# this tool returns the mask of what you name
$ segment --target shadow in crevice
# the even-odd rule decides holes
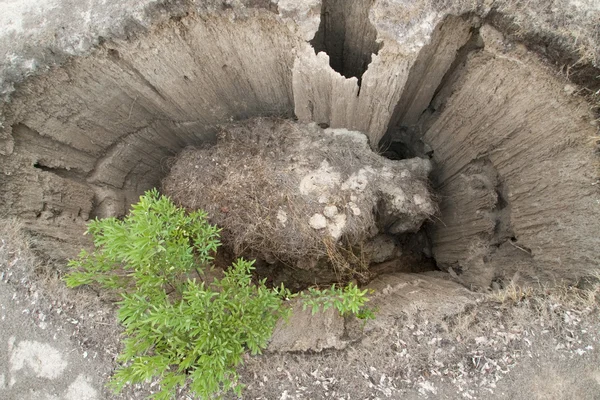
[[[452,79],[462,67],[471,53],[483,48],[483,43],[479,34],[479,27],[480,21],[472,15],[460,16],[449,15],[435,28],[430,42],[421,49],[415,62],[410,70],[406,85],[390,119],[386,134],[394,136],[398,129],[420,130],[418,128],[423,119],[439,100],[440,94],[451,85]]]
[[[443,106],[470,55],[483,48],[483,41],[479,33],[480,21],[471,15],[462,16],[447,16],[435,29],[431,42],[421,50],[416,61],[410,71],[406,86],[400,99],[395,107],[385,134],[378,144],[379,151],[388,158],[396,160],[417,157],[433,159],[433,149],[422,138],[431,121],[431,116]]]
[[[375,0],[323,0],[321,11],[321,19],[319,29],[310,43],[317,53],[324,52],[328,54],[330,61],[330,66],[337,72],[347,78],[356,77],[360,86],[362,76],[367,69],[373,54],[377,54],[381,47],[381,43],[377,43],[377,32],[369,19],[369,11]]]

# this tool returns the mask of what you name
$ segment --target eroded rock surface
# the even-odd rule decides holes
[[[568,86],[553,79],[545,67],[527,55],[522,48],[508,49],[501,34],[489,26],[483,26],[480,32],[486,48],[469,55],[463,68],[452,76],[448,85],[453,94],[445,98],[444,93],[434,101],[436,111],[424,119],[423,140],[430,145],[437,168],[434,178],[441,200],[441,222],[431,227],[434,254],[439,266],[454,269],[463,275],[464,282],[481,287],[489,286],[492,280],[552,281],[584,275],[600,267],[596,249],[600,246],[599,226],[600,204],[593,144],[584,138],[596,130],[583,103],[569,93]],[[482,109],[495,111],[489,114]]]
[[[296,304],[289,321],[280,321],[267,350],[277,352],[322,351],[328,349],[342,349],[357,341],[362,341],[363,344],[378,340],[380,334],[396,327],[399,320],[416,320],[444,321],[464,312],[469,307],[473,307],[482,296],[473,293],[459,284],[448,279],[447,274],[432,272],[424,274],[394,273],[381,275],[367,286],[375,291],[367,305],[377,311],[377,318],[366,322],[352,317],[341,317],[335,309],[330,309],[324,313],[311,314],[310,310],[302,310],[301,304]]]
[[[310,309],[304,310],[301,303],[297,302],[293,307],[293,311],[288,321],[280,320],[274,331],[267,350],[273,352],[287,352],[322,351],[328,349],[342,349],[347,346],[348,340],[344,338],[345,330],[345,320],[333,307],[324,312],[320,312],[312,314]]]
[[[441,212],[429,227],[439,267],[456,272],[466,285],[486,286],[493,280],[511,280],[517,272],[533,280],[572,279],[600,268],[596,255],[600,208],[596,149],[597,115],[581,95],[598,93],[598,6],[592,1],[555,0],[526,6],[510,0],[437,2],[392,0],[355,1],[283,0],[200,1],[139,2],[122,14],[124,3],[100,10],[93,5],[83,19],[56,20],[67,12],[64,6],[49,9],[50,2],[26,3],[27,12],[16,13],[12,3],[3,6],[0,35],[0,91],[4,100],[0,106],[0,210],[25,222],[40,250],[57,259],[73,256],[86,242],[82,234],[90,217],[122,216],[143,191],[158,185],[168,170],[165,161],[188,146],[214,142],[217,125],[262,116],[275,116],[365,133],[376,151],[388,135],[402,136],[402,157],[430,156],[434,163],[435,191],[441,195]],[[337,206],[307,214],[316,230],[341,235],[341,214],[349,209]],[[279,224],[290,218],[285,209],[274,213]],[[552,62],[568,71],[568,78],[557,74]],[[81,11],[80,6],[67,9],[72,15]],[[531,49],[548,58],[541,62]],[[390,231],[413,229],[400,225]]]

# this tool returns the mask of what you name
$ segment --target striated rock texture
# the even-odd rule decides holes
[[[361,247],[381,231],[395,234],[419,231],[424,222],[436,212],[435,204],[431,198],[427,182],[431,167],[430,161],[418,158],[393,161],[372,152],[363,133],[342,129],[322,129],[315,124],[306,125],[284,120],[257,119],[241,124],[226,126],[219,132],[217,144],[211,147],[185,150],[175,160],[170,173],[163,181],[163,191],[177,203],[189,209],[205,209],[213,222],[222,227],[222,240],[236,255],[251,254],[265,260],[280,261],[301,269],[314,268],[324,259],[333,263],[338,270],[348,269],[343,260],[347,255],[338,252],[338,246],[348,249],[357,248],[357,256],[367,267],[372,257],[376,260],[384,255],[367,251],[380,252],[384,246],[374,241],[372,246]]]
[[[523,53],[523,48],[505,52],[501,34],[485,25],[480,32],[486,48],[467,57],[463,68],[450,78],[448,85],[453,94],[444,99],[442,95],[431,117],[425,118],[423,140],[430,145],[437,168],[435,178],[441,201],[441,223],[431,226],[434,255],[439,266],[457,268],[465,281],[472,285],[487,286],[493,280],[507,280],[518,277],[545,282],[585,274],[588,267],[597,268],[600,238],[598,234],[600,209],[599,193],[594,166],[593,144],[588,137],[593,130],[587,108],[577,99],[568,95],[569,87],[551,78],[546,69]]]
[[[250,11],[251,17],[235,18],[232,12],[209,16],[196,16],[158,28],[139,40],[114,42],[98,50],[93,56],[73,60],[68,66],[33,79],[12,97],[9,109],[5,113],[13,122],[3,126],[6,139],[0,149],[0,167],[5,176],[1,184],[0,205],[11,213],[31,221],[28,227],[42,239],[53,236],[79,247],[83,224],[88,217],[122,215],[143,191],[157,185],[166,171],[163,161],[188,145],[214,140],[215,125],[231,118],[240,119],[262,115],[291,116],[293,107],[290,69],[294,37],[273,13]],[[47,246],[53,256],[62,257],[74,253],[66,247]],[[61,202],[63,206],[55,208],[55,202]]]
[[[405,323],[416,320],[443,321],[465,312],[477,304],[482,295],[471,292],[462,286],[448,279],[448,275],[438,271],[421,274],[409,274],[405,273],[385,274],[378,277],[369,284],[368,288],[373,290],[368,306],[377,310],[377,318],[369,321],[360,320],[353,317],[342,318],[335,309],[330,309],[323,313],[311,314],[310,310],[303,311],[300,304],[296,303],[289,321],[280,321],[275,330],[267,351],[276,352],[296,352],[303,351],[320,352],[327,349],[343,349],[359,341],[363,343],[380,340],[381,335],[397,325],[399,318]],[[375,333],[365,336],[365,332]]]
[[[260,116],[297,118],[300,122],[364,132],[375,151],[383,143],[402,157],[430,155],[434,163],[434,189],[440,193],[441,211],[428,228],[439,267],[454,271],[466,285],[487,286],[491,280],[507,280],[519,275],[535,280],[572,279],[599,269],[597,234],[600,230],[597,158],[594,137],[598,136],[594,106],[580,95],[597,93],[598,9],[596,2],[556,0],[534,4],[510,1],[464,1],[340,0],[213,0],[196,3],[183,1],[139,2],[119,19],[125,3],[92,12],[97,24],[79,18],[81,9],[74,7],[72,21],[56,20],[67,8],[45,10],[46,1],[22,18],[0,5],[0,21],[12,21],[0,29],[0,90],[4,100],[0,106],[0,211],[21,218],[34,235],[37,246],[51,257],[62,258],[73,255],[85,242],[82,233],[89,218],[122,215],[141,192],[159,184],[168,171],[166,160],[190,145],[214,143],[218,125]],[[21,41],[18,29],[38,22],[35,17],[44,16],[44,23]],[[327,230],[328,218],[323,209],[312,224]],[[569,80],[548,65],[567,66]],[[530,48],[548,58],[543,62],[529,52]],[[81,35],[65,37],[63,32],[82,31]]]
[[[328,349],[342,349],[347,346],[348,341],[345,337],[345,323],[344,318],[340,316],[337,310],[331,308],[326,311],[313,314],[310,309],[303,310],[302,302],[296,301],[292,308],[292,314],[288,321],[280,320],[277,325],[274,331],[268,347],[266,351],[273,352],[305,352],[307,351],[318,352]]]

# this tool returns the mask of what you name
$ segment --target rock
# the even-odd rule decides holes
[[[290,318],[287,322],[282,320],[277,324],[267,350],[273,352],[287,352],[310,351],[319,352],[328,349],[344,349],[348,343],[342,339],[344,334],[344,320],[335,309],[331,308],[324,312],[318,312],[313,315],[309,309],[302,311],[302,304],[298,301],[293,308],[292,314]]]
[[[345,229],[347,222],[347,216],[344,214],[338,214],[334,216],[334,217],[332,222],[328,223],[328,228],[330,236],[336,241],[340,239],[345,231]]]
[[[287,214],[286,212],[282,210],[278,210],[277,217],[277,219],[281,225],[285,227],[285,225],[287,221]],[[315,229],[317,229],[316,227]]]
[[[352,338],[359,338],[366,332],[376,331],[380,328],[384,331],[389,330],[400,317],[411,319],[419,318],[420,320],[441,321],[465,311],[466,307],[473,307],[484,296],[470,291],[463,286],[447,278],[447,274],[439,272],[429,272],[420,274],[402,273],[396,273],[380,275],[367,286],[374,291],[368,303],[369,307],[377,309],[376,318],[368,322],[363,332],[360,322],[355,321],[346,324],[346,333]]]
[[[361,214],[361,211],[359,207],[352,201],[347,204],[347,207],[352,211],[353,215],[358,216],[362,215]]]
[[[334,205],[329,205],[324,208],[324,212],[323,213],[326,217],[330,219],[334,219],[338,214],[338,210],[336,206]]]
[[[566,86],[565,84],[563,91],[568,95],[572,95],[577,91],[577,87],[576,86],[571,84],[567,84]]]
[[[321,214],[317,213],[312,216],[309,221],[309,224],[313,229],[318,230],[323,229],[327,227],[327,221],[325,217]]]
[[[376,236],[365,244],[365,252],[370,255],[370,261],[373,263],[380,263],[399,257],[402,253],[396,242],[396,240],[393,236],[385,234],[381,234]]]

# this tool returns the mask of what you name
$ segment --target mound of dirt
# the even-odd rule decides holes
[[[394,162],[371,151],[365,134],[344,129],[322,129],[315,124],[300,124],[289,120],[255,119],[248,122],[224,127],[218,136],[218,144],[203,148],[188,148],[177,157],[168,176],[163,181],[163,191],[179,204],[189,209],[205,209],[212,221],[223,228],[222,237],[224,244],[237,255],[250,255],[272,263],[279,261],[301,269],[314,269],[325,261],[339,272],[355,271],[367,266],[371,260],[383,262],[380,232],[395,234],[418,231],[424,222],[437,210],[428,188],[427,178],[431,168],[429,160],[416,158]],[[391,257],[394,249],[388,249]]]

